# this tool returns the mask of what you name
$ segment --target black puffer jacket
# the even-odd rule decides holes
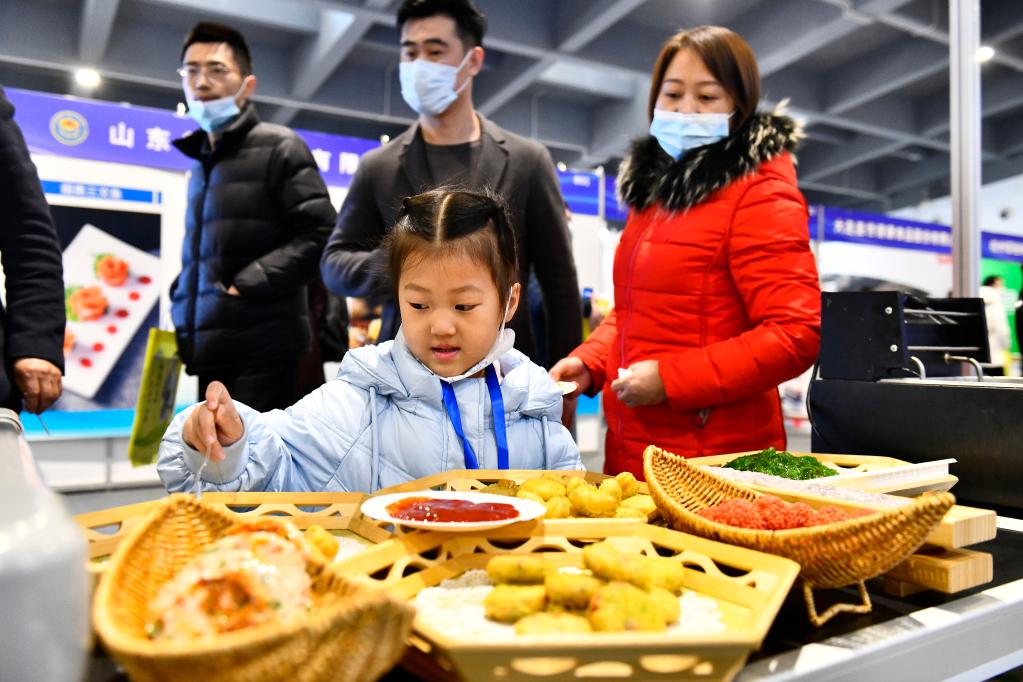
[[[317,275],[317,264],[336,216],[314,159],[304,142],[289,128],[261,122],[254,107],[248,103],[235,121],[223,131],[211,153],[208,137],[200,130],[173,143],[185,154],[198,160],[191,176],[181,272],[171,289],[172,313],[182,360],[193,374],[299,356],[310,347],[310,332],[305,284]],[[241,296],[230,296],[226,290],[234,284]]]
[[[6,277],[6,308],[0,306],[0,406],[21,411],[23,398],[14,379],[12,369],[14,361],[23,358],[39,358],[47,360],[62,370],[64,366],[63,346],[65,319],[61,250],[54,225],[36,172],[21,132],[13,119],[14,109],[0,87],[0,258]]]

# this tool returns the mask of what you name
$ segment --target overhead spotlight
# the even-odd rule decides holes
[[[557,165],[557,169],[562,172],[566,172],[567,170],[567,165],[563,162],[559,162],[555,165]]]
[[[390,140],[390,136],[386,134],[384,134],[380,136],[380,141],[382,145],[387,144]]]
[[[975,57],[978,62],[983,63],[990,61],[994,56],[996,52],[991,46],[983,45],[976,50]]]
[[[90,68],[81,68],[76,70],[74,74],[75,82],[82,87],[90,90],[96,88],[101,82],[101,76],[97,70]]]
[[[183,102],[178,102],[176,106],[176,115],[179,117],[185,117],[187,114],[187,105]]]

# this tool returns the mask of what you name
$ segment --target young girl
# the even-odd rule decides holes
[[[194,491],[200,470],[203,488],[230,491],[372,491],[449,469],[582,469],[578,448],[561,422],[561,390],[542,369],[512,347],[515,333],[505,328],[519,301],[514,238],[504,209],[493,197],[476,192],[436,190],[404,200],[396,225],[385,244],[388,273],[397,293],[403,327],[393,341],[348,352],[337,377],[287,409],[260,413],[233,401],[221,382],[210,383],[205,400],[176,416],[161,442],[158,471],[168,491]]]

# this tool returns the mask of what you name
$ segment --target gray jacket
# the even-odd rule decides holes
[[[440,381],[410,352],[400,332],[396,340],[347,352],[337,377],[287,409],[260,413],[236,402],[245,426],[245,436],[227,448],[227,460],[209,463],[202,474],[204,489],[231,491],[372,491],[447,470],[465,468],[462,446],[444,408]],[[499,359],[511,469],[582,469],[579,450],[566,428],[560,422],[563,396],[544,370],[513,349]],[[466,378],[453,384],[464,431],[483,469],[498,468],[490,398],[483,378]],[[161,444],[158,463],[159,476],[170,492],[192,491],[203,456],[182,442],[181,429],[192,407],[179,414],[170,425]]]

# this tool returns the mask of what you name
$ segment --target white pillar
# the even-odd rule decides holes
[[[981,121],[980,66],[975,54],[980,45],[980,13],[979,0],[949,0],[950,48],[951,193],[952,203],[952,223],[953,295],[959,297],[977,297],[979,288],[980,230],[977,211],[981,182]]]

